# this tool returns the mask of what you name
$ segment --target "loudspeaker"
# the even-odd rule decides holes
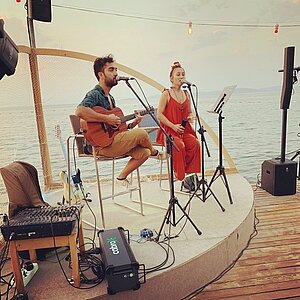
[[[263,162],[262,166],[262,170],[261,175],[262,173],[261,184],[262,188],[270,193],[275,196],[288,195],[292,195],[296,193],[296,182],[297,162],[289,160],[285,160],[285,162],[281,162],[281,160],[271,159],[273,160],[267,160]]]
[[[293,86],[293,79],[294,59],[294,53],[295,47],[286,47],[284,53],[284,69],[283,80],[281,96],[281,104],[280,108],[283,109],[288,109],[290,104],[291,95]]]
[[[51,22],[52,18],[51,7],[51,0],[32,0],[32,18],[35,20],[46,22]]]
[[[9,76],[14,74],[15,73],[15,69],[18,61],[18,48],[11,38],[9,36],[5,31],[4,28],[4,22],[1,18],[0,21],[0,81],[5,75]]]

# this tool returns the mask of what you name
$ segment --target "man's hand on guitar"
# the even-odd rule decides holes
[[[141,116],[139,111],[135,111],[135,120],[131,123],[130,128],[133,128],[141,122],[142,118],[142,116]]]
[[[136,113],[125,116],[120,108],[116,107],[111,110],[107,110],[99,106],[92,107],[95,112],[102,115],[101,117],[97,118],[98,121],[86,121],[81,118],[80,123],[81,128],[86,129],[86,132],[83,133],[88,142],[93,145],[97,145],[101,147],[105,147],[110,145],[115,135],[119,133],[128,129],[126,122],[130,120],[135,120],[130,124],[130,128],[132,128],[138,124],[141,120],[141,116],[149,113],[149,110],[140,111]],[[102,119],[102,123],[98,120]]]
[[[106,124],[107,122],[110,125],[117,126],[121,124],[121,120],[120,117],[119,117],[114,114],[110,114],[106,116],[107,118]]]

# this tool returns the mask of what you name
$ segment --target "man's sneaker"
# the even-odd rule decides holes
[[[150,156],[151,157],[159,160],[163,160],[166,159],[166,153],[162,151],[157,150],[157,152],[155,154]]]
[[[127,178],[121,180],[117,178],[116,181],[116,186],[119,186],[124,188],[130,191],[131,190],[135,190],[136,188],[136,186],[134,186],[129,182]]]

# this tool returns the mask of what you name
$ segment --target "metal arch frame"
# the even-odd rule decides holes
[[[19,54],[20,53],[28,54],[30,56],[36,56],[40,55],[53,56],[73,58],[75,59],[93,62],[97,57],[97,56],[74,51],[64,50],[60,49],[40,48],[31,48],[27,46],[23,45],[18,45]],[[156,81],[145,75],[131,68],[117,62],[116,64],[119,70],[132,76],[146,83],[155,88],[161,92],[166,88]],[[50,157],[47,161],[46,165],[43,165],[44,179],[44,189],[47,190],[57,187],[57,184],[53,183],[52,174],[46,171],[51,171],[51,164]],[[233,161],[226,148],[222,144],[222,149],[224,157],[228,164],[228,173],[239,173]],[[218,145],[218,137],[205,121],[201,118],[202,123],[205,129],[215,144]],[[49,152],[48,143],[39,141],[40,145],[42,161],[46,161],[44,155]],[[44,122],[36,118],[38,124],[38,128],[42,128],[42,130],[45,130],[45,126]],[[31,72],[31,73],[31,77],[37,76]],[[42,99],[41,98],[40,94],[38,99]]]

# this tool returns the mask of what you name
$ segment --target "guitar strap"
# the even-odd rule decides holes
[[[113,109],[115,107],[111,99],[111,97],[109,93],[108,95],[108,99],[111,109]]]

